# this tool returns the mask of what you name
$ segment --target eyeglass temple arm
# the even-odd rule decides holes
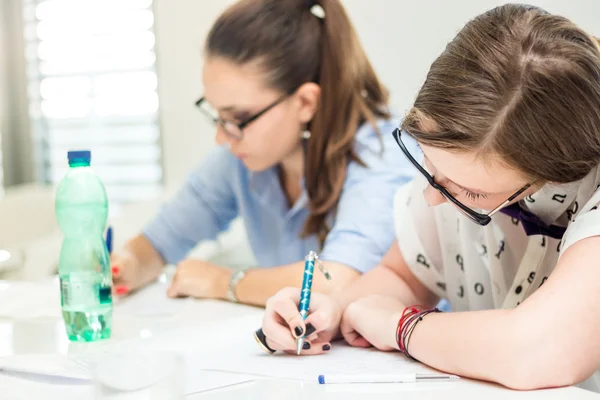
[[[511,202],[517,197],[520,195],[531,186],[531,183],[528,183],[505,201],[498,206],[486,215],[491,216],[503,208]]]

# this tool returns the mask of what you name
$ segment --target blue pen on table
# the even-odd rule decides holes
[[[306,255],[303,276],[303,281],[301,289],[301,294],[299,306],[299,311],[303,319],[307,318],[309,310],[315,262],[319,263],[319,270],[323,273],[327,280],[331,280],[331,276],[325,268],[314,251],[310,251],[307,257]],[[304,340],[305,336],[303,336],[296,339],[296,352],[299,356],[304,344]]]
[[[399,374],[335,374],[319,375],[318,380],[319,384],[336,384],[359,383],[404,383],[427,382],[441,382],[454,381],[460,379],[459,376],[447,374],[437,374],[401,373]]]

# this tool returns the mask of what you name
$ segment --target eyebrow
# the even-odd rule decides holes
[[[236,106],[230,105],[231,106],[219,107],[218,110],[219,111],[227,112],[232,111],[230,112],[238,111],[238,108]]]
[[[246,110],[240,109],[239,108],[239,107],[235,105],[231,105],[219,107],[215,107],[213,103],[207,98],[209,97],[204,96],[205,101],[209,104],[215,109],[220,112],[238,112],[243,111],[241,112],[246,112]]]
[[[230,105],[231,106],[227,106],[216,109],[218,113],[225,113],[230,114],[230,118],[237,120],[242,121],[250,117],[251,116],[251,112],[246,109],[241,109],[236,106]]]

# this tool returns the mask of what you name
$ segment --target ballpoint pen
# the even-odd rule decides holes
[[[310,303],[310,298],[312,287],[312,279],[314,271],[314,265],[317,261],[319,265],[319,269],[324,275],[327,280],[331,280],[331,276],[325,268],[314,251],[310,251],[308,255],[305,258],[302,288],[299,309],[300,313],[303,319],[307,319]],[[266,336],[261,327],[254,332],[254,337],[259,346],[270,355],[276,351],[268,346]],[[299,356],[304,342],[304,336],[297,339],[296,343],[297,347],[296,351]]]
[[[113,232],[112,226],[108,226],[106,234],[106,240],[105,240],[107,248],[109,255],[112,253]]]
[[[318,382],[321,384],[354,383],[402,383],[425,382],[435,382],[454,381],[459,379],[457,375],[441,374],[399,373],[401,374],[334,374],[318,375]]]
[[[305,260],[303,279],[301,290],[301,295],[299,305],[299,311],[303,319],[307,318],[309,310],[315,262],[319,263],[319,269],[325,276],[327,280],[331,280],[331,276],[324,267],[318,256],[314,251],[310,251]],[[296,339],[296,354],[300,354],[304,344],[304,336],[303,336]]]

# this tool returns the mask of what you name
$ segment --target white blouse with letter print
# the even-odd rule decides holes
[[[555,267],[559,258],[568,247],[580,240],[600,234],[600,165],[580,181],[558,185],[548,185],[520,202],[521,207],[532,212],[548,225],[562,226],[567,228],[562,240],[542,235],[527,236],[518,220],[502,213],[495,214],[490,224],[484,227],[477,225],[448,203],[433,207],[429,206],[422,195],[428,182],[420,175],[411,183],[398,190],[395,197],[394,212],[397,239],[404,258],[414,275],[435,294],[448,300],[455,311],[479,310],[516,307],[544,283]],[[584,386],[592,390],[600,391],[600,379],[597,372]]]

